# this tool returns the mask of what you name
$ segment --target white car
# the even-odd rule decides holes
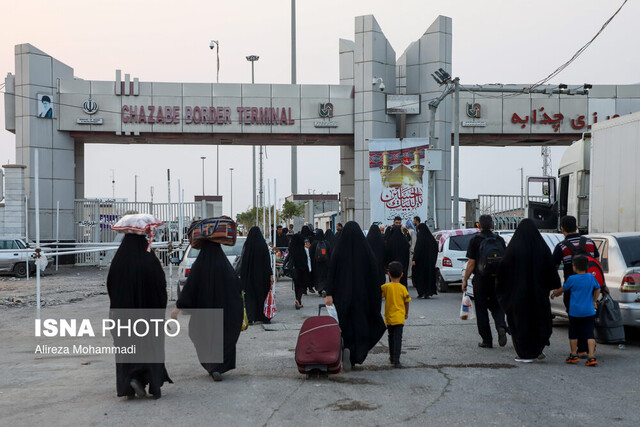
[[[600,262],[604,272],[605,281],[613,299],[619,303],[624,325],[631,326],[640,326],[640,232],[629,232],[625,233],[603,233],[593,234],[586,236],[593,240],[597,247],[600,255]],[[567,316],[562,297],[553,299],[551,305],[553,315],[564,317]]]
[[[438,293],[447,293],[451,284],[462,285],[463,269],[467,260],[466,255],[467,249],[470,241],[478,230],[476,229],[462,229],[460,230],[445,230],[436,232],[434,236],[438,244],[439,253],[436,262],[436,276]]]
[[[191,267],[201,250],[193,248],[189,245],[185,251],[182,260],[172,259],[173,262],[178,264],[178,277],[177,282],[178,296],[182,288],[186,282],[190,272]],[[232,246],[221,245],[222,249],[230,263],[235,269],[236,262],[242,253],[243,247],[247,237],[237,237],[236,244]]]

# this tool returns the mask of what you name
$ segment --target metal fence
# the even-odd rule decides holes
[[[127,214],[148,213],[153,215],[165,224],[157,230],[156,241],[171,241],[175,242],[179,240],[179,224],[182,217],[183,236],[193,220],[202,216],[203,204],[198,202],[174,203],[126,202],[119,201],[96,199],[75,200],[75,237],[77,243],[102,243],[118,241],[117,234],[111,229],[111,225]],[[76,264],[85,265],[96,265],[103,264],[105,259],[110,259],[110,255],[104,252],[91,252],[76,255]],[[158,254],[163,262],[168,262],[169,255],[161,250]]]
[[[516,195],[478,195],[478,203],[480,214],[488,214],[492,216],[494,221],[494,228],[497,230],[511,230],[516,229],[521,220],[526,217],[524,196]],[[543,202],[549,199],[544,196],[529,196],[530,201],[536,201]]]

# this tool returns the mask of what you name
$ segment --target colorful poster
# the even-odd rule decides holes
[[[371,220],[374,222],[379,221],[385,224],[391,224],[396,216],[402,217],[403,222],[419,215],[423,220],[427,218],[427,194],[428,174],[426,166],[426,151],[429,147],[428,139],[414,139],[385,139],[371,140],[369,144],[370,196]]]

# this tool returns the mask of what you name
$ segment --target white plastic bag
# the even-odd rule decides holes
[[[328,305],[330,306],[326,306],[327,311],[330,316],[333,317],[339,324],[339,321],[337,311],[335,307],[335,305]]]
[[[463,295],[461,304],[460,315],[461,320],[470,320],[475,318],[475,314],[473,305],[471,299],[466,292]]]

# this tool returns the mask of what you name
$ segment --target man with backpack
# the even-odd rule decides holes
[[[467,282],[472,273],[474,274],[473,281],[474,297],[478,331],[482,339],[478,346],[482,348],[493,348],[493,338],[490,326],[488,313],[490,310],[498,333],[498,343],[503,348],[507,342],[507,327],[505,319],[505,314],[498,302],[496,294],[496,277],[499,264],[504,254],[506,247],[504,240],[492,232],[493,222],[491,215],[480,215],[479,222],[481,231],[474,236],[469,243],[468,250],[466,256],[469,259],[462,284],[462,291],[466,293]]]
[[[601,277],[603,281],[600,285],[603,287],[602,292],[607,292],[603,286],[604,282],[602,270],[598,262],[599,254],[597,247],[591,239],[580,235],[577,229],[577,219],[573,216],[568,215],[561,218],[561,232],[565,236],[565,240],[557,244],[553,253],[553,259],[556,265],[563,265],[564,281],[574,274],[572,262],[575,255],[584,255],[588,257],[588,264],[587,272],[593,273],[596,278]],[[586,340],[578,340],[578,357],[586,357],[588,349]],[[570,295],[570,291],[565,291],[563,295],[563,301],[568,313],[569,311]]]

